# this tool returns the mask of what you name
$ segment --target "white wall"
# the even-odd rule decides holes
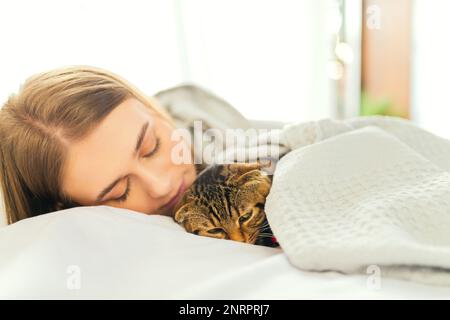
[[[8,0],[0,2],[0,44],[0,99],[2,103],[12,91],[16,91],[25,78],[34,73],[65,65],[78,64],[96,65],[120,74],[150,94],[185,81],[192,81],[211,89],[237,107],[248,117],[269,120],[304,120],[325,117],[331,115],[329,96],[329,82],[326,77],[327,39],[324,27],[324,20],[329,0],[117,0],[81,0],[71,1],[49,0]]]
[[[245,116],[258,119],[283,121],[315,119],[330,116],[329,91],[329,81],[326,74],[328,36],[325,29],[325,18],[329,3],[327,0],[277,0],[230,0],[226,1],[210,0],[179,0],[179,4],[182,20],[183,37],[186,49],[186,58],[190,63],[185,75],[187,79],[203,83],[208,83],[211,88],[243,112]]]
[[[0,44],[0,101],[4,101],[11,91],[16,91],[22,81],[33,73],[60,66],[75,64],[86,64],[106,68],[123,76],[147,92],[151,93],[182,81],[178,43],[173,2],[165,0],[152,1],[142,0],[78,0],[74,1],[48,0],[31,1],[21,0],[0,1]]]
[[[450,1],[446,0],[435,0],[431,1],[421,0],[415,0],[414,6],[413,39],[413,62],[412,97],[412,120],[421,126],[437,134],[450,139],[450,89],[449,85],[450,67],[450,49],[448,20],[448,16],[450,12]]]

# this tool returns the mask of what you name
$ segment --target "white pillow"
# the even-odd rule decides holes
[[[3,227],[7,225],[7,222],[6,215],[1,209],[0,212],[0,227]]]
[[[26,219],[0,229],[0,299],[47,299],[51,298],[66,299],[78,298],[127,299],[168,299],[187,296],[190,290],[200,284],[206,283],[218,275],[229,272],[279,253],[279,249],[251,245],[228,240],[221,240],[193,235],[186,232],[169,217],[156,215],[150,216],[134,211],[106,206],[93,206],[68,209]]]
[[[6,214],[3,203],[3,200],[1,196],[1,191],[0,193],[0,227],[6,226],[7,224],[7,219]]]

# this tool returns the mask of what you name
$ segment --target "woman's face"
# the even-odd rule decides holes
[[[192,160],[187,164],[175,164],[171,157],[172,148],[181,142],[172,141],[171,137],[174,127],[135,98],[130,98],[121,103],[96,127],[92,133],[82,140],[70,145],[63,177],[63,191],[78,203],[85,206],[98,205],[105,205],[133,210],[149,214],[173,215],[173,207],[179,198],[177,196],[192,184],[196,176],[195,167]],[[128,188],[128,198],[123,198]]]

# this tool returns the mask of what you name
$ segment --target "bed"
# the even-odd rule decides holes
[[[9,226],[0,228],[0,299],[254,299],[445,299],[450,297],[450,287],[433,286],[380,277],[370,269],[367,275],[347,275],[335,272],[309,272],[300,270],[292,266],[281,249],[250,245],[229,240],[221,240],[193,235],[186,232],[169,217],[161,216],[148,216],[138,212],[106,206],[72,208],[24,220]]]
[[[268,217],[283,248],[270,248],[231,241],[202,237],[187,233],[168,216],[148,216],[135,211],[103,206],[73,208],[26,219],[6,227],[4,215],[0,215],[0,299],[233,299],[450,299],[450,286],[429,285],[382,276],[376,268],[367,268],[363,273],[351,274],[326,270],[329,266],[340,267],[339,255],[334,260],[325,254],[320,265],[321,272],[305,271],[302,256],[307,248],[313,254],[319,250],[314,246],[305,247],[297,246],[298,238],[289,236],[288,214],[302,211],[297,209],[282,213],[282,204],[277,204],[283,197],[269,195],[268,206],[273,208]],[[349,124],[326,120],[292,127],[289,133],[292,150],[335,134],[337,139],[329,139],[306,151],[298,150],[297,155],[302,167],[319,163],[312,155],[327,162],[331,171],[336,163],[321,153],[336,149],[332,156],[354,152],[367,157],[367,152],[358,152],[365,148],[366,136],[385,137],[383,132],[362,129],[358,134],[339,134],[349,130],[341,128]],[[157,96],[165,107],[170,106],[172,114],[179,115],[179,122],[189,109],[186,101],[192,101],[193,118],[209,115],[196,107],[210,105],[212,100],[219,105],[217,114],[229,113],[231,106],[204,91],[188,86],[182,86],[176,90],[160,92]],[[450,156],[450,141],[444,141],[448,154],[440,152],[443,148],[430,149],[427,139],[405,130],[396,131],[397,126],[387,125],[385,129],[405,137],[406,143],[445,167],[445,182],[450,183],[448,160]],[[243,118],[236,122],[241,126],[280,129],[283,123],[253,121],[247,124]],[[361,150],[335,147],[350,137],[361,137]],[[282,196],[285,182],[279,179],[273,184]],[[314,129],[318,123],[324,131],[313,139]],[[217,122],[221,117],[206,122],[213,126],[230,125]],[[367,171],[369,163],[363,160],[354,162]],[[450,193],[441,193],[442,201],[450,202]],[[304,181],[303,177],[295,180],[292,189],[300,188],[295,184]],[[309,174],[304,170],[294,170],[296,174]],[[287,178],[296,176],[285,170]],[[388,141],[400,144],[393,136]],[[318,175],[312,175],[310,180],[318,179]],[[350,165],[347,169],[351,172],[355,169]],[[305,187],[306,191],[312,193],[313,189]],[[330,208],[335,208],[335,204],[329,203]],[[361,263],[354,258],[353,263]],[[414,155],[416,160],[422,156]]]

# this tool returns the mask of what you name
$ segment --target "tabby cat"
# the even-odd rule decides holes
[[[175,208],[174,220],[181,225],[189,232],[197,235],[231,240],[253,244],[274,247],[279,247],[278,243],[273,235],[264,211],[265,201],[271,187],[272,177],[260,169],[268,165],[261,162],[254,163],[238,163],[210,166],[199,173],[193,184],[185,193]]]

